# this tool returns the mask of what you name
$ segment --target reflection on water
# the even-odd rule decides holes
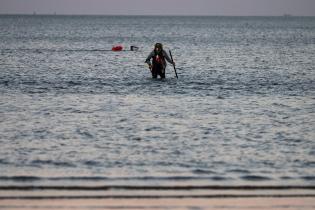
[[[219,184],[297,184],[306,185],[314,183],[315,152],[314,137],[314,62],[312,56],[315,52],[313,35],[315,28],[315,19],[293,17],[288,19],[278,18],[177,17],[165,18],[164,23],[156,28],[159,33],[150,33],[146,26],[157,20],[152,17],[72,17],[38,16],[34,17],[0,16],[0,27],[7,29],[0,32],[0,125],[0,182],[17,182],[21,180],[49,183],[59,179],[63,182],[76,182],[75,177],[86,178],[91,182],[108,180],[117,183],[152,183],[167,184],[172,183]],[[167,67],[167,80],[153,80],[143,61],[156,41],[164,42],[167,49],[171,48],[178,68],[179,80],[176,79],[172,67]],[[140,51],[111,52],[107,50],[115,43],[140,46]]]

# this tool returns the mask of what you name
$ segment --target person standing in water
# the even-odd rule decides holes
[[[163,45],[160,43],[156,43],[153,51],[150,53],[145,62],[146,63],[149,65],[150,70],[152,74],[152,78],[157,78],[158,74],[161,78],[165,78],[165,72],[166,64],[167,66],[166,60],[170,63],[174,65],[176,64],[170,59],[170,58],[166,52],[163,48]],[[152,59],[152,64],[151,62]]]

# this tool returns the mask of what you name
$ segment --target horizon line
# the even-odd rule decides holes
[[[121,16],[148,17],[315,17],[315,15],[295,15],[291,14],[273,15],[237,15],[229,14],[231,15],[215,14],[207,14],[209,15],[203,14],[81,14],[51,13],[39,13],[36,12],[32,13],[0,13],[0,16]]]

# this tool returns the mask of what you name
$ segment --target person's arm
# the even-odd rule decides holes
[[[165,50],[163,50],[163,54],[166,60],[171,64],[176,64],[174,63],[173,62]]]
[[[150,59],[154,56],[154,52],[152,51],[148,56],[146,60],[145,59],[145,63],[147,63],[150,67],[152,65],[150,60],[152,60]]]

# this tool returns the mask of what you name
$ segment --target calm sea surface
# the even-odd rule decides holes
[[[160,17],[78,16],[0,16],[0,185],[29,181],[49,184],[69,182],[73,184],[80,183],[145,183],[152,184],[187,183],[222,185],[315,185],[315,17]],[[172,66],[168,65],[166,80],[153,80],[144,62],[155,42],[162,42],[167,52],[170,48],[176,63],[179,79],[176,79]],[[128,50],[120,52],[112,52],[111,47],[116,44],[121,44]],[[131,45],[139,46],[139,51],[128,51]]]

